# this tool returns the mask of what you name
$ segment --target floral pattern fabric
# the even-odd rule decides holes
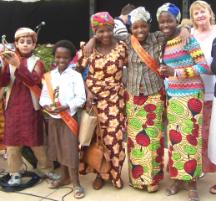
[[[156,185],[163,177],[163,166],[164,144],[164,139],[162,135],[162,117],[164,109],[164,94],[161,90],[161,93],[157,93],[153,95],[147,96],[132,96],[131,94],[127,94],[126,98],[127,102],[126,106],[127,108],[127,114],[128,124],[127,128],[128,138],[128,148],[129,170],[129,175],[130,183],[133,187],[137,188],[142,189],[147,185]]]
[[[109,159],[111,162],[111,169],[109,174],[105,175],[101,175],[102,178],[107,180],[108,179],[112,180],[113,185],[118,187],[122,187],[121,172],[122,168],[125,157],[125,150],[123,141],[124,137],[125,123],[125,107],[124,94],[125,90],[122,84],[122,79],[123,67],[125,64],[127,56],[127,51],[125,43],[119,42],[114,49],[112,49],[110,53],[106,55],[101,54],[96,49],[90,58],[90,64],[89,73],[86,82],[87,88],[93,93],[97,100],[97,105],[98,115],[102,131],[103,142],[109,151]],[[81,162],[80,168],[80,172],[83,173],[91,171],[86,165]]]

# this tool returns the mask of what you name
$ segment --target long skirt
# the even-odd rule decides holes
[[[209,134],[208,149],[208,156],[211,162],[216,165],[216,97],[214,97],[212,111],[211,115],[210,130]]]
[[[202,127],[202,122],[203,114],[202,116],[203,104],[203,92],[200,92],[193,95],[170,97],[168,99],[167,113],[168,115],[168,150],[169,156],[168,167],[171,179],[186,181],[190,181],[200,176],[202,172],[202,133],[201,135]]]
[[[48,156],[49,160],[53,161],[57,161],[62,165],[66,166],[69,168],[78,169],[79,165],[79,159],[78,144],[78,140],[77,136],[74,135],[70,129],[65,123],[62,119],[58,119],[50,118],[48,121]]]
[[[108,161],[110,161],[111,168],[109,174],[101,174],[95,170],[91,168],[84,162],[82,157],[83,153],[81,154],[80,165],[80,173],[85,174],[91,172],[95,172],[100,175],[103,179],[107,180],[111,180],[114,186],[118,187],[122,187],[121,173],[124,160],[125,160],[125,149],[123,139],[124,141],[125,119],[125,108],[124,93],[124,89],[120,89],[119,91],[111,91],[112,95],[108,98],[102,98],[98,99],[96,106],[98,111],[98,118],[100,122],[102,133],[102,139],[103,143],[109,151],[109,156],[107,156]]]
[[[203,145],[202,150],[203,168],[203,172],[207,173],[208,172],[215,172],[216,170],[216,165],[215,165],[209,160],[208,155],[208,150],[209,132],[210,124],[212,109],[212,101],[206,101],[204,102],[203,115],[203,126],[202,131]]]
[[[163,126],[162,125],[162,117],[164,109],[164,94],[161,90],[161,92],[153,95],[147,96],[133,96],[130,94],[128,94],[126,106],[127,110],[127,114],[128,124],[127,128],[128,138],[128,149],[129,171],[129,175],[130,185],[136,188],[141,189],[145,188],[146,185],[156,185],[163,177],[163,171],[164,139],[162,135]]]

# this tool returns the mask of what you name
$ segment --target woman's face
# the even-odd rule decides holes
[[[142,20],[139,20],[135,22],[131,25],[131,31],[134,36],[141,42],[144,41],[149,33],[149,31],[150,27],[148,23]]]
[[[194,9],[193,8],[192,17],[194,23],[197,27],[210,24],[211,16],[211,15],[208,9],[203,7],[198,7]]]
[[[162,31],[167,37],[171,37],[172,36],[176,33],[177,25],[177,21],[175,17],[171,14],[168,12],[162,12],[159,17],[159,18],[158,22],[160,31]]]
[[[55,52],[54,57],[55,55],[55,62],[57,66],[60,71],[64,71],[68,66],[72,58],[71,57],[71,53],[70,49],[62,47],[58,47]]]
[[[112,42],[113,34],[113,29],[111,27],[106,26],[98,28],[95,34],[96,34],[97,38],[102,44],[107,45],[111,43]]]

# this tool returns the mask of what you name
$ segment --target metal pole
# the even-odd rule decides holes
[[[90,20],[90,16],[96,12],[96,6],[97,0],[89,0],[89,18]],[[90,22],[89,25],[89,37],[93,36],[92,35],[91,27],[90,26]]]
[[[189,8],[190,0],[182,0],[182,18],[189,18]]]

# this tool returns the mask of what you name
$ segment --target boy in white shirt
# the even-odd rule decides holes
[[[67,185],[72,181],[74,189],[74,198],[80,198],[84,197],[84,190],[81,186],[79,180],[79,174],[78,169],[79,165],[78,138],[77,134],[78,130],[78,125],[76,119],[76,113],[78,108],[82,107],[86,100],[86,97],[84,83],[81,74],[70,68],[69,65],[71,60],[75,54],[75,46],[69,41],[63,40],[56,43],[53,51],[57,68],[45,74],[42,91],[40,99],[40,104],[46,112],[50,115],[50,119],[48,121],[48,156],[51,161],[58,161],[61,165],[61,178],[56,181],[52,181],[51,188],[57,188],[63,185]]]

